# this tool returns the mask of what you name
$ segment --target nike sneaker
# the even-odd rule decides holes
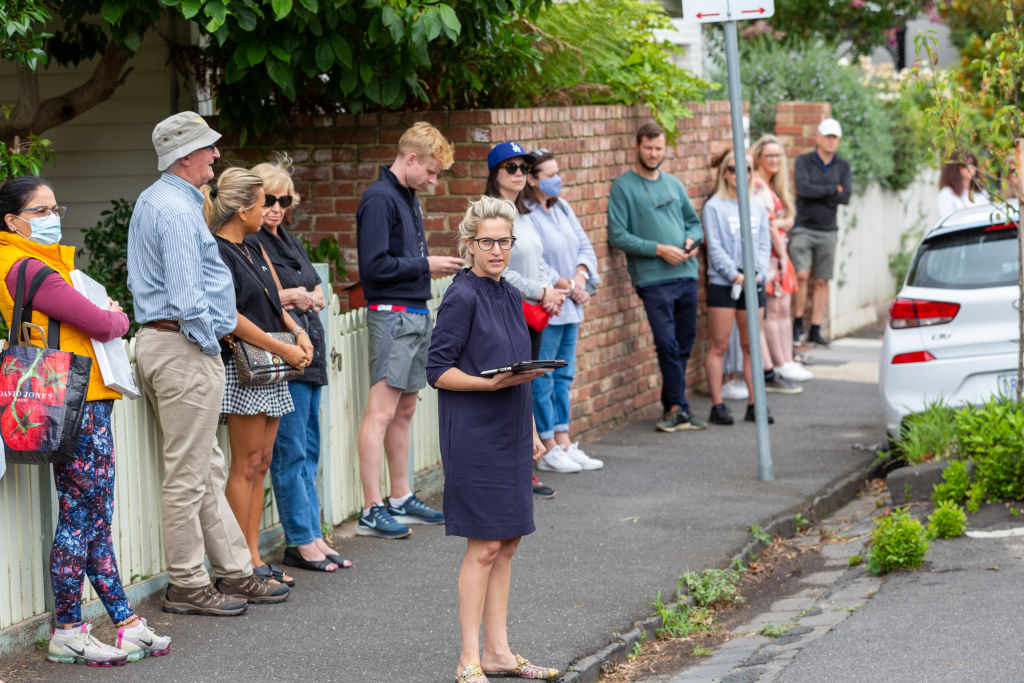
[[[428,506],[414,495],[413,495],[400,506],[388,504],[388,512],[398,523],[406,525],[416,524],[433,525],[439,525],[445,522],[443,513]]]
[[[128,653],[124,650],[104,644],[91,635],[92,627],[91,622],[86,622],[75,628],[70,635],[59,634],[55,628],[51,633],[46,660],[52,662],[70,664],[85,664],[89,666],[99,667],[122,666],[128,661]]]
[[[364,536],[375,536],[392,539],[408,537],[411,533],[409,527],[396,521],[383,504],[376,504],[371,506],[369,513],[360,516],[356,526],[356,534]]]
[[[147,656],[158,657],[169,653],[172,638],[164,636],[158,636],[153,630],[149,628],[144,618],[139,618],[141,625],[140,629],[118,628],[117,647],[127,652],[127,661],[134,662],[142,659]]]

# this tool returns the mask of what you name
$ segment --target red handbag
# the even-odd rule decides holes
[[[546,328],[552,316],[544,310],[541,305],[529,303],[524,300],[522,306],[524,317],[528,326],[535,331],[539,332]]]

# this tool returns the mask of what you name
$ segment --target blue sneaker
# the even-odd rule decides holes
[[[409,525],[414,524],[435,525],[444,524],[445,520],[442,512],[430,508],[413,494],[402,506],[388,505],[388,512],[398,522]]]
[[[361,515],[356,526],[356,535],[375,536],[392,539],[403,538],[411,535],[411,530],[406,526],[396,521],[383,504],[374,504],[367,515]]]

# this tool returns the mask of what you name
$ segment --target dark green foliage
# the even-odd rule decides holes
[[[904,509],[897,509],[875,521],[875,526],[871,533],[871,548],[867,562],[868,569],[879,575],[900,569],[920,567],[929,547],[926,530],[919,521]]]
[[[328,263],[331,267],[334,282],[338,282],[344,279],[346,275],[346,265],[337,240],[333,237],[328,236],[321,239],[315,248],[304,236],[301,240],[312,263]]]
[[[91,228],[86,229],[84,235],[85,249],[89,259],[89,265],[83,270],[93,278],[105,286],[109,297],[119,302],[132,323],[127,336],[134,336],[139,326],[135,321],[133,304],[127,284],[127,236],[134,203],[124,198],[112,201],[112,207],[102,212],[100,222]]]
[[[975,482],[981,491],[977,494],[987,501],[1004,500],[1018,500],[1024,498],[1024,414],[1021,402],[1003,397],[991,398],[984,406],[967,406],[955,414],[960,455],[971,459],[975,465]]]

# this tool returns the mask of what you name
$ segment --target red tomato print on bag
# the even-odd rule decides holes
[[[48,413],[46,408],[41,402],[27,398],[20,398],[12,404],[6,407],[0,415],[0,430],[2,430],[7,447],[20,451],[36,451],[40,450],[47,432],[48,422]]]
[[[63,405],[70,368],[70,354],[52,354],[46,355],[36,367],[31,382],[31,390],[35,398],[47,405]]]

